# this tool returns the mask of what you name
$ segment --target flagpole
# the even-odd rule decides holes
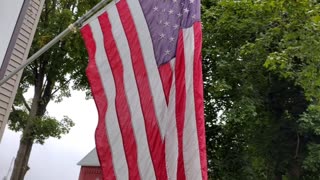
[[[75,32],[77,29],[78,28],[82,26],[82,24],[98,11],[104,6],[108,4],[111,0],[103,0],[97,4],[84,15],[75,22],[74,23],[69,25],[68,28],[67,28],[39,50],[34,54],[30,57],[17,68],[15,69],[9,74],[2,79],[1,78],[0,85],[1,86],[7,81],[11,78],[21,70],[38,58],[40,56],[54,45],[60,40],[66,36],[71,32]]]

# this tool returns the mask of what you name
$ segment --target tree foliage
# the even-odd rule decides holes
[[[205,89],[205,107],[209,171],[210,176],[214,179],[314,179],[320,176],[319,126],[320,108],[319,100],[320,66],[320,6],[317,1],[305,0],[298,1],[288,0],[249,1],[221,0],[212,1],[202,1],[204,36],[203,54]]]
[[[34,140],[35,143],[44,144],[45,140],[49,138],[50,137],[58,138],[60,139],[62,135],[69,133],[70,129],[74,126],[74,122],[68,117],[66,116],[61,120],[60,121],[53,117],[47,116],[49,115],[45,115],[41,117],[37,117],[33,119],[34,124],[32,130],[31,135]],[[14,131],[23,131],[26,127],[28,120],[29,117],[27,112],[23,110],[14,110],[10,115],[10,121],[9,128]]]

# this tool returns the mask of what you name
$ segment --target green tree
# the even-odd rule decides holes
[[[319,106],[320,60],[320,17],[320,6],[317,1],[305,0],[298,1],[290,0],[271,0],[265,1],[255,0],[251,1],[219,0],[214,1],[204,0],[202,2],[204,35],[203,60],[205,95],[205,106],[209,176],[214,179],[317,179],[320,175],[320,143],[319,125],[320,110]]]
[[[64,134],[68,133],[70,129],[74,124],[72,120],[65,116],[61,121],[51,117],[46,113],[47,104],[52,100],[58,102],[62,101],[62,98],[71,96],[69,87],[72,85],[72,89],[83,90],[87,89],[87,81],[84,73],[87,63],[87,56],[79,32],[61,40],[54,46],[26,68],[24,71],[13,110],[10,116],[9,127],[14,131],[23,131],[12,174],[11,180],[22,180],[29,168],[28,163],[33,143],[38,143],[43,144],[46,139],[50,137],[60,138]],[[40,19],[37,30],[30,53],[33,54],[66,28],[78,18],[97,3],[97,0],[93,1],[77,0],[55,0],[53,1],[45,1],[44,7]],[[22,94],[32,87],[34,91],[32,101],[28,102]]]

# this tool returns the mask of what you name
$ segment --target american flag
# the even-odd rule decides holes
[[[104,179],[143,179],[147,180],[158,179],[188,179],[192,180],[207,179],[207,171],[205,141],[201,55],[202,36],[200,18],[200,0],[119,0],[113,1],[82,27],[81,32],[84,39],[89,56],[89,63],[87,69],[87,74],[98,111],[99,119],[95,135],[97,151]]]

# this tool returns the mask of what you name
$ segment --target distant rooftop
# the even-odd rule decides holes
[[[86,155],[83,159],[79,161],[77,165],[84,166],[100,166],[99,160],[97,155],[96,148],[93,149],[93,150]]]

